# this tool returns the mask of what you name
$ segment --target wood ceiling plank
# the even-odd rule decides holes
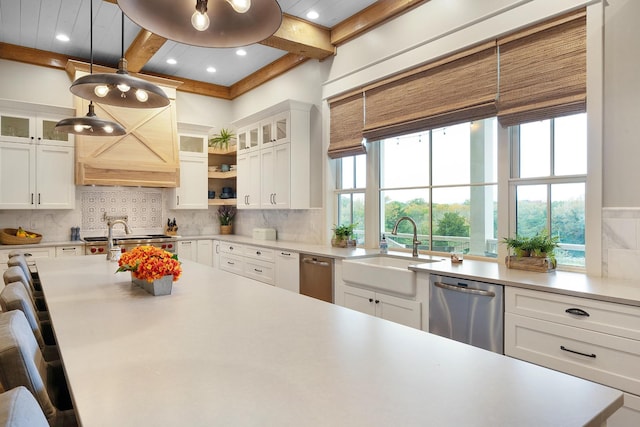
[[[335,48],[331,43],[331,33],[329,29],[313,24],[293,16],[283,14],[283,19],[280,27],[274,35],[259,43],[261,44],[311,58],[318,59],[324,59],[335,54]]]
[[[379,0],[359,13],[341,22],[332,28],[331,33],[331,44],[337,46],[357,36],[394,17],[430,0]]]
[[[230,99],[233,99],[249,91],[299,65],[311,58],[305,56],[289,53],[247,77],[234,84],[230,88]]]
[[[146,64],[165,43],[167,39],[150,32],[142,28],[125,53],[125,57],[128,62],[128,70],[131,72],[140,72]]]

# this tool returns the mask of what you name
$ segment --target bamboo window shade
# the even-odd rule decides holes
[[[365,87],[366,111],[366,121],[363,135],[369,140],[377,140],[389,137],[493,116],[497,115],[498,67],[496,42],[492,41],[425,65]]]
[[[356,93],[351,93],[334,98],[329,100],[330,112],[330,142],[328,150],[328,156],[332,158],[338,158],[360,154],[364,154],[366,150],[363,144],[364,106],[363,92],[359,91]]]
[[[498,40],[500,61],[499,118],[500,124],[505,127],[527,122],[549,119],[554,117],[586,111],[586,10],[580,10],[523,30]]]

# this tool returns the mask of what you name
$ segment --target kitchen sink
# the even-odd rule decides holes
[[[432,262],[436,262],[440,260],[419,258],[399,257],[384,255],[373,256],[346,260],[342,261],[342,278],[344,282],[370,288],[376,290],[380,290],[406,296],[415,296],[416,292],[417,274],[407,268],[411,265]]]

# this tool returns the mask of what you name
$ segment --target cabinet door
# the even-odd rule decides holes
[[[381,318],[415,328],[421,329],[421,303],[416,301],[403,299],[379,293],[376,293],[375,297],[376,315]]]
[[[35,206],[39,209],[73,209],[75,205],[74,160],[74,151],[73,147],[45,145],[37,145],[36,158],[37,169],[36,178],[36,187],[37,193],[35,197],[36,202]]]
[[[5,142],[0,142],[0,209],[32,209],[35,205],[36,180],[35,159],[35,145]]]
[[[173,203],[172,207],[175,209],[208,209],[207,191],[208,187],[207,172],[207,156],[197,155],[180,154],[180,185],[172,191],[173,195]]]
[[[220,267],[220,260],[221,246],[221,242],[217,240],[214,240],[213,243],[212,255],[213,267],[219,269]]]
[[[299,254],[295,252],[283,251],[277,251],[276,254],[275,269],[276,267],[275,276],[275,286],[281,288],[289,290],[296,293],[299,293],[300,284],[299,277]]]
[[[196,261],[197,259],[197,243],[194,241],[190,241],[187,240],[183,241],[177,241],[177,250],[178,258],[183,260],[187,260]]]
[[[284,209],[289,207],[290,201],[290,144],[284,144],[261,150],[261,166],[262,170],[261,191],[261,202],[262,208],[269,209]]]
[[[209,266],[213,266],[213,240],[197,240],[197,262]]]
[[[271,147],[275,141],[275,138],[273,134],[272,121],[269,119],[260,123],[261,141],[261,147],[263,148],[267,147]]]
[[[260,153],[256,151],[237,156],[237,187],[238,199],[237,203],[239,209],[254,209],[260,207],[260,193],[261,189],[260,178]]]
[[[65,132],[60,132],[56,130],[56,123],[65,117],[55,116],[38,115],[36,118],[36,129],[37,143],[40,144],[61,146],[74,147],[74,142],[73,135]]]
[[[272,118],[272,135],[275,144],[287,143],[290,142],[290,133],[291,123],[290,119],[291,115],[288,111],[277,115]]]
[[[376,315],[376,308],[374,303],[375,299],[375,294],[374,292],[357,288],[348,286],[344,286],[344,307],[346,307],[360,312],[374,316]]]
[[[35,118],[26,114],[4,112],[0,112],[0,137],[3,141],[12,142],[30,143],[35,142]]]

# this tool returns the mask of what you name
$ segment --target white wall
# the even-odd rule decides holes
[[[228,128],[233,120],[232,117],[232,103],[231,101],[195,94],[177,91],[176,98],[176,110],[178,123],[185,123],[203,125],[213,128],[215,133],[224,127]]]
[[[51,68],[36,66],[0,59],[0,99],[7,99],[33,103],[74,108],[73,96],[69,90],[71,81],[65,71]]]

